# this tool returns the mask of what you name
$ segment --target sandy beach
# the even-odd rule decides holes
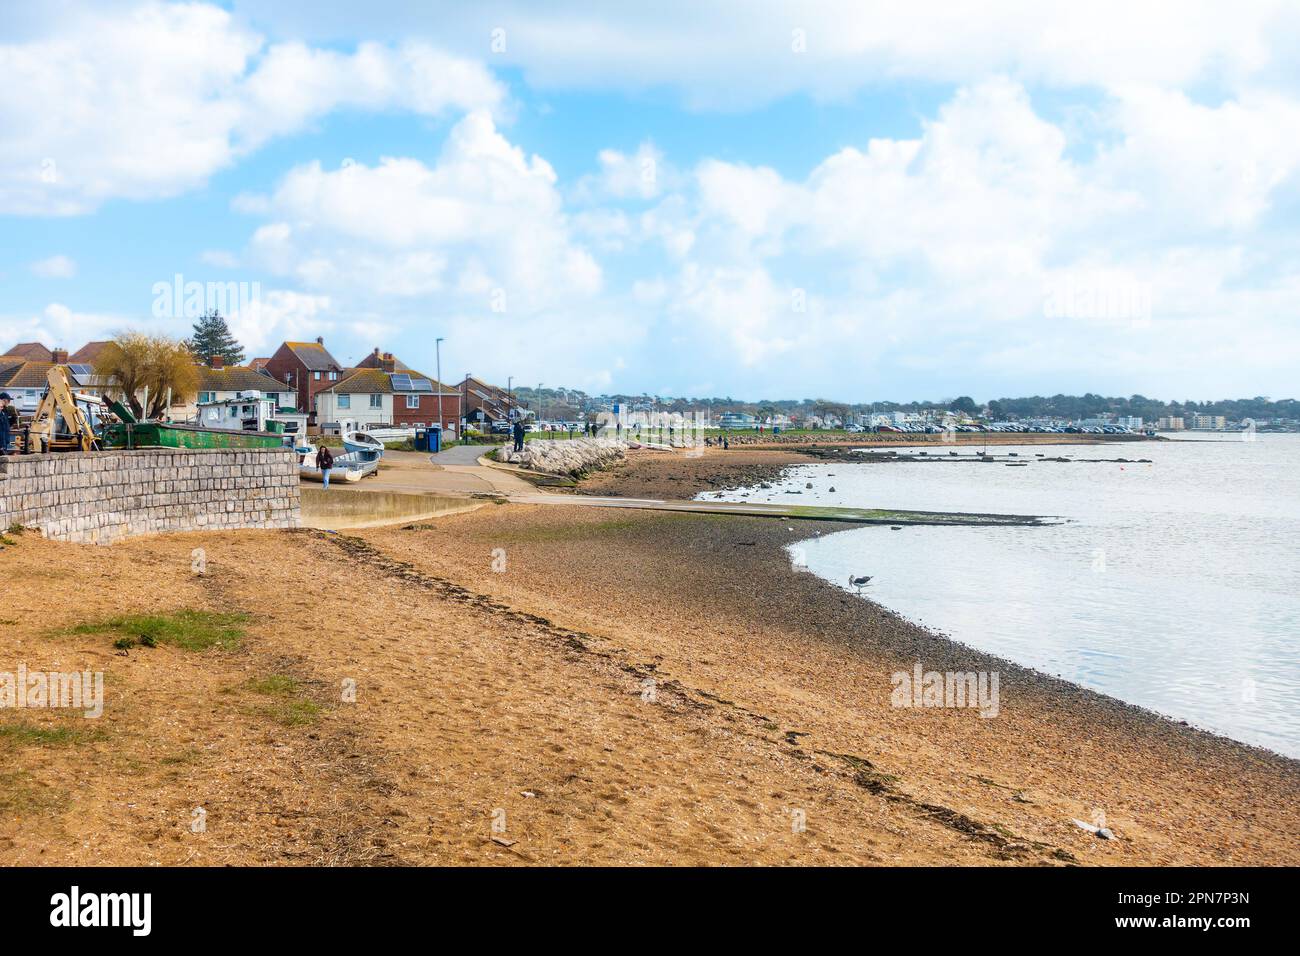
[[[149,537],[92,549],[21,536],[0,553],[6,581],[0,661],[105,671],[105,716],[93,721],[60,711],[5,712],[0,720],[5,785],[0,801],[0,847],[9,863],[234,864],[1295,864],[1300,862],[1300,765],[979,654],[791,567],[782,545],[827,531],[817,522],[484,503],[478,510],[413,525],[347,532],[247,532]],[[648,455],[585,483],[581,491],[673,489],[677,497],[782,466],[785,451],[742,450],[694,459]],[[238,609],[249,617],[238,643],[199,651],[167,646],[115,649],[112,636],[74,627],[138,611],[143,603],[165,611]],[[1000,711],[891,706],[891,674],[924,670],[998,672]],[[1103,820],[1117,839],[1100,840],[1071,821]],[[193,572],[193,549],[203,548],[206,573]]]

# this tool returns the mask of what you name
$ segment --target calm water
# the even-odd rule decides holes
[[[876,527],[831,533],[797,544],[809,570],[845,587],[850,573],[875,575],[866,592],[872,599],[964,643],[1237,739],[1300,757],[1300,435],[1260,435],[1250,443],[1231,436],[1122,445],[989,447],[999,455],[1014,450],[1029,467],[950,463],[844,464],[797,466],[769,490],[751,489],[746,500],[1063,516],[1069,522],[1047,528],[1010,528]],[[1082,458],[1151,458],[1152,464],[1083,463]],[[1071,464],[1034,461],[1037,452],[1076,459]]]

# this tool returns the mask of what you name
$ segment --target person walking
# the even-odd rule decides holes
[[[525,433],[525,429],[522,421],[517,420],[512,427],[513,449],[516,452],[522,452],[524,448]]]
[[[334,464],[334,459],[331,451],[327,446],[322,443],[317,451],[316,460],[316,465],[322,474],[322,479],[324,490],[329,488],[330,471]]]

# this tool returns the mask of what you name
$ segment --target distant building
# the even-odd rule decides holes
[[[485,425],[494,422],[509,421],[522,416],[519,408],[508,391],[468,375],[458,386],[463,400],[465,420],[467,424]]]
[[[1161,431],[1173,431],[1184,430],[1185,426],[1184,418],[1180,416],[1165,416],[1158,419],[1156,427]]]
[[[1193,415],[1191,427],[1194,430],[1224,430],[1226,427],[1226,420],[1225,416],[1200,415]]]
[[[1139,416],[1121,416],[1116,419],[1116,424],[1123,426],[1135,431],[1142,429],[1144,420]]]
[[[753,415],[741,412],[724,412],[718,417],[717,427],[723,429],[747,429],[752,430],[758,423],[757,418]]]

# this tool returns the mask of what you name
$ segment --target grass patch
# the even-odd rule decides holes
[[[286,675],[271,675],[264,678],[249,681],[246,686],[250,691],[270,699],[262,707],[258,708],[259,712],[285,726],[298,726],[314,722],[321,710],[321,705],[305,696],[301,681]]]
[[[19,745],[59,746],[86,743],[103,738],[102,731],[64,725],[44,726],[21,722],[17,723],[0,724],[0,741],[7,741]]]
[[[222,613],[192,610],[183,610],[167,614],[127,615],[78,625],[65,632],[72,634],[114,634],[120,636],[113,646],[126,650],[138,643],[148,647],[166,644],[192,651],[201,651],[215,647],[226,649],[236,646],[245,633],[245,626],[251,617],[243,613]]]
[[[24,771],[0,772],[0,817],[13,815],[19,817],[61,809],[67,798],[52,788],[43,788],[33,782],[30,774]]]

